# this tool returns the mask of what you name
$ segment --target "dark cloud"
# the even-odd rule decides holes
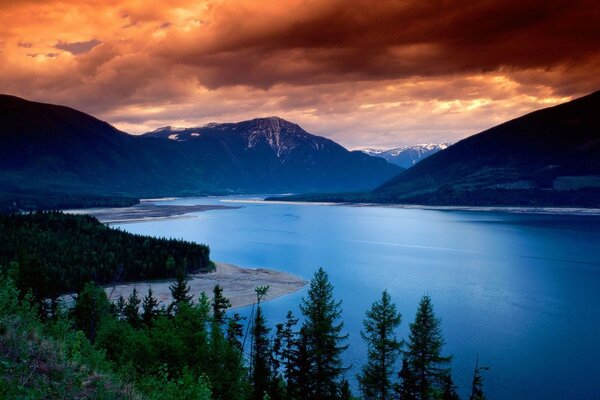
[[[82,42],[77,42],[67,43],[62,41],[55,45],[54,47],[61,50],[67,51],[73,54],[73,55],[77,55],[89,52],[93,48],[101,44],[102,42],[95,39],[90,40]]]
[[[255,12],[251,17],[255,23],[247,23],[248,10],[242,7],[216,7],[213,11],[216,15],[209,41],[203,40],[205,32],[198,30],[199,41],[191,40],[190,34],[169,37],[164,47],[157,48],[158,53],[174,62],[196,67],[198,79],[209,87],[243,84],[266,88],[278,83],[292,83],[301,84],[361,80],[378,80],[422,76],[433,76],[506,70],[515,71],[539,68],[568,70],[577,67],[597,68],[600,64],[600,4],[596,1],[485,0],[479,1],[403,1],[385,0],[359,1],[303,2],[275,17],[268,13]]]
[[[103,118],[125,130],[138,133],[164,125],[194,125],[214,121],[235,121],[262,115],[278,115],[302,124],[312,132],[329,136],[350,147],[365,145],[384,147],[427,141],[453,141],[521,114],[600,89],[600,3],[596,0],[476,0],[278,0],[165,0],[152,5],[136,0],[104,0],[91,3],[83,0],[0,0],[0,49],[3,61],[0,65],[0,91],[38,100],[69,105]],[[72,57],[55,49],[77,55]]]

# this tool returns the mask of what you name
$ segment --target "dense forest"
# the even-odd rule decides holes
[[[99,284],[104,284],[153,279],[165,279],[175,277],[179,269],[191,272],[207,271],[213,268],[209,258],[209,247],[179,240],[154,238],[136,235],[107,227],[93,217],[80,215],[71,215],[58,212],[38,212],[27,214],[0,215],[0,263],[9,269],[19,290],[31,289],[35,300],[54,298],[67,292],[79,292],[90,279]],[[171,257],[173,262],[167,262]]]
[[[316,272],[298,310],[288,312],[282,323],[271,326],[261,304],[270,287],[256,287],[256,304],[247,320],[229,309],[230,303],[218,285],[214,287],[212,301],[205,293],[193,294],[187,282],[185,259],[208,266],[208,248],[178,241],[153,239],[129,234],[107,228],[92,218],[52,213],[2,216],[2,231],[3,251],[0,263],[0,398],[56,399],[73,398],[112,399],[146,399],[318,400],[363,398],[368,399],[458,399],[457,389],[452,380],[451,357],[443,353],[444,340],[440,321],[435,314],[431,298],[423,295],[407,338],[402,340],[396,335],[403,318],[386,290],[366,313],[361,333],[368,359],[356,376],[351,376],[342,356],[348,345],[342,317],[342,302],[335,298],[333,286],[323,268]],[[108,280],[118,264],[102,261],[110,253],[127,268],[133,268],[123,275],[134,280],[149,276],[175,276],[170,287],[172,300],[168,306],[161,306],[150,288],[147,293],[132,292],[129,298],[110,303],[98,277]],[[42,272],[58,287],[78,286],[81,279],[89,279],[80,288],[73,304],[48,308],[40,282],[51,287]],[[481,367],[475,366],[471,400],[484,399]],[[69,274],[60,274],[54,269],[61,265],[69,266]],[[358,382],[356,393],[352,394],[350,380]],[[74,272],[77,267],[87,274]]]
[[[7,191],[5,187],[0,193],[0,213],[28,212],[29,211],[70,209],[100,207],[126,207],[139,204],[140,200],[136,197],[126,196],[87,195],[83,194],[65,193],[32,192],[16,191]]]

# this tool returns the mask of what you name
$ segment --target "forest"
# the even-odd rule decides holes
[[[257,286],[255,305],[247,321],[230,308],[230,303],[218,285],[214,287],[212,301],[205,293],[191,294],[187,281],[185,258],[193,259],[193,250],[203,249],[204,263],[209,266],[208,248],[178,241],[151,239],[115,231],[110,234],[98,233],[103,230],[93,218],[52,213],[2,217],[2,234],[13,243],[37,244],[36,236],[49,236],[39,247],[21,247],[17,259],[3,254],[0,270],[0,398],[56,399],[71,398],[115,399],[229,399],[250,400],[277,399],[285,400],[382,399],[458,399],[457,389],[452,379],[451,357],[443,352],[444,339],[440,320],[435,314],[430,296],[422,296],[408,338],[401,339],[396,335],[403,318],[386,290],[365,314],[361,333],[368,359],[355,377],[343,360],[348,334],[344,328],[341,301],[335,297],[334,287],[324,269],[317,269],[297,310],[290,310],[281,323],[271,326],[261,303],[269,288]],[[168,306],[160,306],[151,289],[146,293],[132,292],[129,298],[110,302],[96,275],[90,274],[71,305],[60,304],[51,308],[46,307],[47,299],[37,293],[39,281],[23,279],[20,262],[36,256],[38,269],[52,274],[59,264],[49,246],[54,243],[62,251],[61,260],[74,260],[90,248],[92,240],[85,233],[105,242],[95,249],[97,261],[86,268],[90,271],[110,264],[101,262],[110,248],[116,259],[128,260],[130,248],[122,244],[156,240],[157,250],[142,263],[124,265],[159,274],[173,270],[171,289],[172,300]],[[470,400],[484,399],[482,372],[487,368],[475,365]],[[70,255],[68,248],[59,246],[70,230],[82,236]],[[18,232],[27,233],[27,237],[15,242]],[[64,288],[70,287],[63,282],[55,281]],[[64,234],[57,233],[58,225]]]
[[[214,267],[210,260],[208,246],[172,239],[161,239],[132,234],[108,227],[91,216],[73,215],[53,211],[18,214],[0,215],[0,265],[15,269],[13,279],[20,290],[31,290],[35,300],[51,299],[68,292],[79,292],[88,281],[92,280],[98,284],[111,284],[132,281],[173,278],[181,267],[187,272],[206,272]],[[167,262],[171,257],[174,262]]]

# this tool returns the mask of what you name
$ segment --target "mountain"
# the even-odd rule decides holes
[[[320,191],[324,188],[329,191],[358,190],[370,187],[374,187],[395,175],[403,169],[378,159],[374,159],[358,151],[351,152],[329,139],[313,135],[307,132],[298,125],[277,117],[254,119],[237,123],[211,123],[201,127],[187,128],[162,127],[143,136],[173,142],[197,151],[217,151],[227,158],[230,172],[238,180],[237,184],[252,188],[256,192]]]
[[[419,144],[411,146],[407,146],[399,147],[387,150],[383,150],[370,148],[362,149],[361,151],[370,156],[384,158],[390,163],[397,165],[403,168],[407,169],[426,158],[450,146],[449,142],[440,144]]]
[[[467,138],[436,154],[429,157],[370,192],[340,195],[298,196],[297,200],[316,200],[437,205],[474,205],[565,206],[600,207],[600,120],[597,115],[600,108],[600,90],[587,96],[556,106],[540,110],[502,124]]]
[[[275,117],[242,122],[237,124],[213,124],[189,130],[176,130],[168,127],[143,136],[129,135],[89,115],[67,107],[33,102],[11,96],[0,94],[0,193],[42,193],[149,196],[240,193],[335,191],[362,190],[372,188],[397,174],[401,169],[382,160],[372,158],[360,152],[350,152],[331,140],[309,134],[297,125]]]

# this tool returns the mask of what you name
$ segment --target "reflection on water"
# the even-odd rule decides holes
[[[446,341],[445,351],[454,355],[453,367],[455,380],[464,395],[468,391],[476,354],[480,353],[480,360],[491,368],[486,377],[486,392],[491,399],[566,398],[595,398],[597,390],[595,380],[600,374],[600,312],[600,217],[511,214],[492,212],[441,211],[368,207],[350,207],[247,203],[242,209],[199,212],[196,218],[167,220],[121,225],[122,229],[136,233],[173,237],[210,244],[213,259],[250,267],[263,267],[286,270],[309,279],[318,267],[325,266],[335,287],[336,296],[343,300],[345,326],[350,335],[350,346],[345,360],[356,370],[367,356],[359,335],[364,311],[387,288],[403,314],[400,336],[406,335],[420,297],[426,293],[432,296],[437,313],[441,318]],[[303,291],[266,304],[267,317],[274,323],[283,318],[289,308],[297,313]],[[173,200],[168,204],[222,204],[218,198]]]

